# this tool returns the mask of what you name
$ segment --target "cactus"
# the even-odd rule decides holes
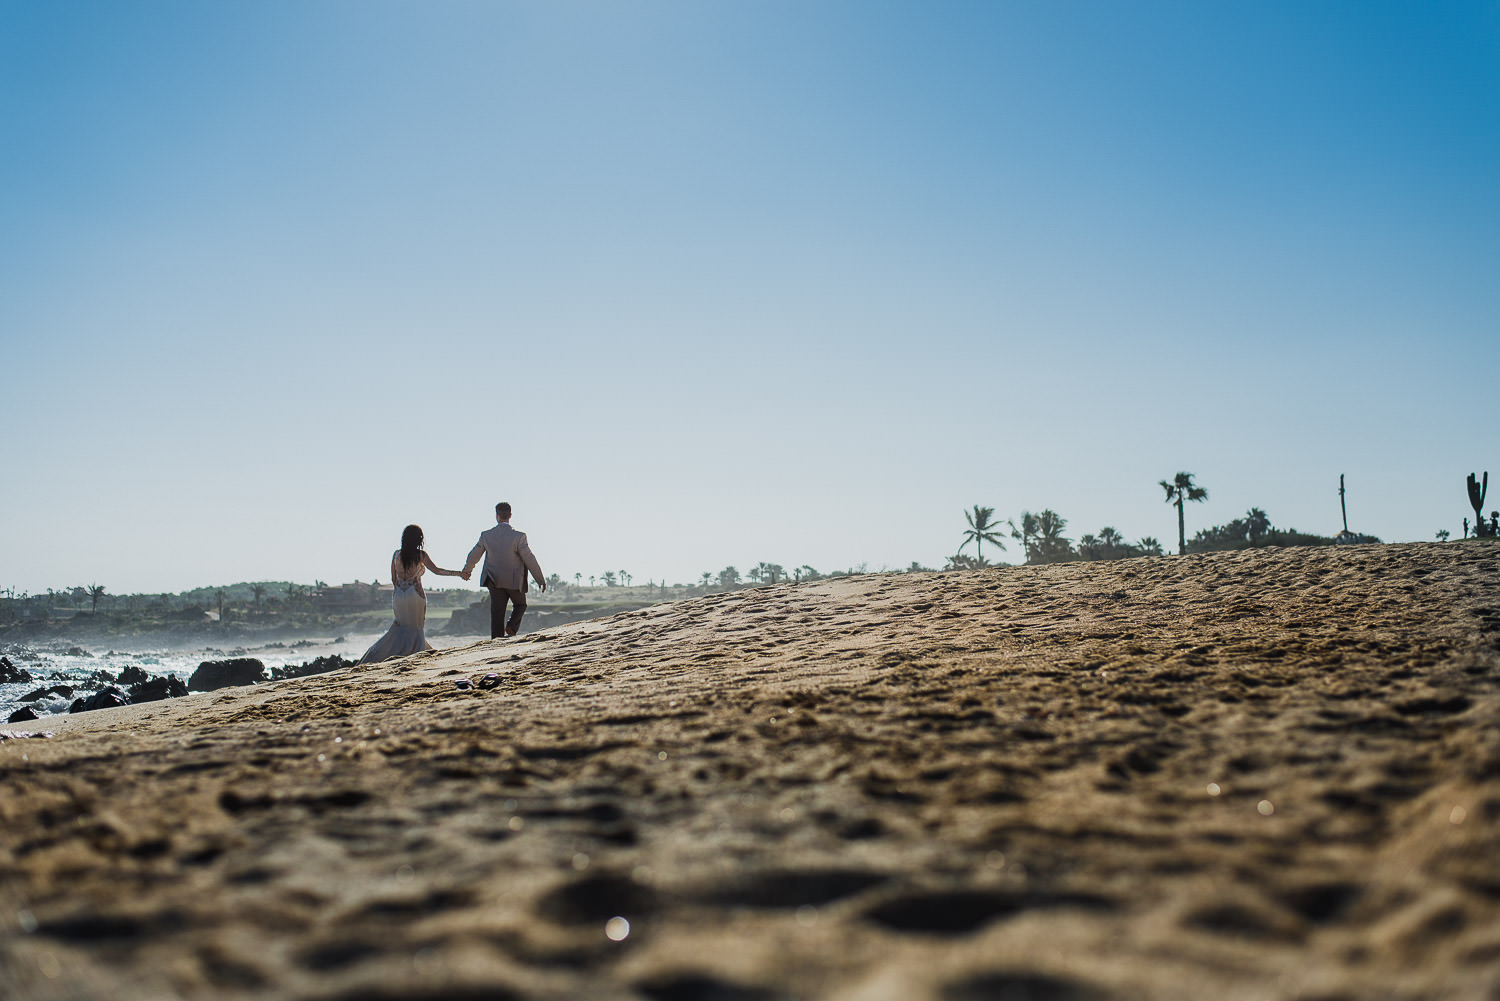
[[[1486,470],[1483,475],[1482,485],[1471,472],[1467,478],[1467,488],[1470,501],[1476,515],[1476,536],[1486,535],[1486,524],[1482,512],[1482,508],[1487,492],[1488,474]]]

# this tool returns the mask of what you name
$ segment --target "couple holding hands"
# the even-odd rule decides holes
[[[408,525],[402,534],[401,548],[393,554],[391,566],[395,620],[389,631],[364,654],[359,663],[371,663],[433,649],[425,637],[425,596],[420,579],[428,569],[437,575],[469,578],[482,555],[485,561],[480,581],[491,593],[491,638],[516,635],[526,608],[527,572],[543,592],[547,589],[544,577],[525,535],[510,526],[511,504],[502,501],[495,507],[496,526],[483,532],[469,554],[463,570],[445,570],[435,565],[423,548],[423,533],[418,525]],[[506,604],[514,606],[507,623]]]

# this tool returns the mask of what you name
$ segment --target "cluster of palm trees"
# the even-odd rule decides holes
[[[993,565],[982,553],[986,543],[1005,551],[1007,538],[1019,542],[1027,564],[1053,563],[1081,559],[1109,559],[1162,554],[1161,545],[1153,538],[1144,538],[1132,545],[1115,528],[1106,526],[1097,534],[1083,535],[1076,548],[1065,534],[1067,520],[1050,508],[1037,512],[1023,511],[1019,518],[1002,521],[995,518],[993,508],[976,505],[964,514],[968,525],[958,551],[947,559],[946,569],[977,569]],[[974,547],[973,556],[963,552],[971,543]]]
[[[590,588],[600,583],[607,587],[624,586],[629,587],[634,577],[627,571],[623,570],[607,570],[601,575],[591,575],[587,578]],[[575,586],[582,586],[584,576],[580,573],[574,573]],[[561,583],[562,579],[555,574],[549,577],[549,584]]]
[[[749,584],[776,584],[786,582],[804,582],[822,579],[826,575],[805,564],[789,570],[781,564],[763,561],[743,572],[731,564],[718,571],[704,571],[695,584],[673,584],[672,588],[700,588],[704,593],[713,589],[733,589]],[[574,586],[630,587],[634,578],[626,570],[607,571],[600,575],[573,574]],[[651,588],[668,588],[665,579],[659,584],[653,580],[646,585]],[[563,579],[554,574],[549,580],[549,585],[561,584]]]
[[[948,559],[948,569],[966,569],[992,565],[982,554],[985,543],[1005,551],[1007,538],[1019,542],[1027,563],[1047,563],[1078,559],[1092,560],[1163,554],[1160,541],[1148,536],[1130,544],[1115,528],[1106,526],[1097,533],[1082,536],[1076,548],[1064,534],[1067,521],[1050,508],[1038,512],[1022,511],[1018,519],[998,520],[993,508],[976,505],[964,512],[967,526],[957,553]],[[1177,506],[1179,534],[1179,554],[1187,551],[1184,508],[1186,502],[1200,502],[1208,498],[1207,489],[1195,484],[1192,473],[1180,472],[1170,481],[1160,481],[1168,503]],[[972,556],[963,551],[972,544],[975,550]]]
[[[705,588],[716,586],[732,589],[746,580],[756,583],[775,584],[790,580],[797,583],[820,579],[824,576],[809,565],[803,565],[788,571],[782,565],[763,561],[743,574],[733,565],[727,566],[718,572],[705,571],[700,575],[699,584]]]

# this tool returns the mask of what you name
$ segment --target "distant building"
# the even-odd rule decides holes
[[[369,610],[390,602],[394,589],[389,585],[382,585],[377,582],[364,583],[357,580],[352,583],[336,585],[327,585],[312,594],[313,605],[320,611],[328,613],[353,612]]]

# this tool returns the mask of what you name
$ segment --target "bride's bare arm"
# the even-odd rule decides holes
[[[446,570],[439,567],[433,562],[428,554],[423,550],[422,557],[425,567],[435,574],[446,576],[462,576],[462,571],[456,570]]]

